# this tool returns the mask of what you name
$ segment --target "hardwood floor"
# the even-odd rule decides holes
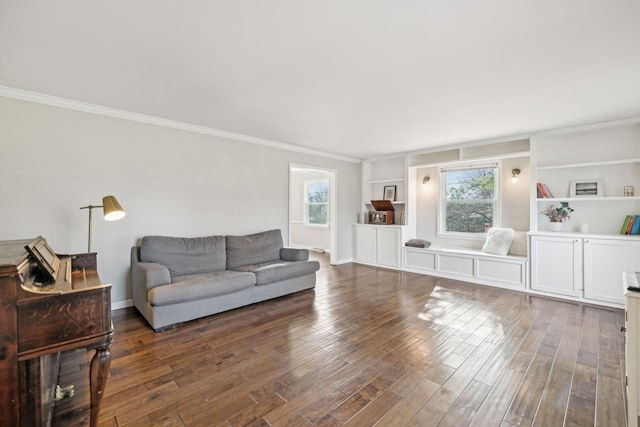
[[[322,255],[322,261],[316,289],[180,325],[176,328],[155,334],[132,308],[113,312],[117,338],[112,348],[113,361],[100,416],[100,426],[270,426],[372,426],[625,426],[624,361],[623,310],[599,308],[473,284],[358,265],[328,266]]]

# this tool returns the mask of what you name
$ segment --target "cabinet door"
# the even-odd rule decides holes
[[[622,272],[627,271],[640,271],[640,242],[609,239],[585,239],[584,244],[584,297],[590,299],[606,302],[625,304],[622,282]]]
[[[578,297],[582,295],[582,243],[581,239],[566,237],[531,236],[531,289]]]
[[[366,226],[354,226],[355,256],[355,260],[361,262],[376,264],[376,227]]]
[[[394,267],[399,268],[401,264],[400,259],[400,230],[397,228],[386,228],[383,226],[377,228],[377,263],[384,266]]]

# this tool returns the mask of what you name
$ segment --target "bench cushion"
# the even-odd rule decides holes
[[[280,281],[313,273],[319,270],[319,261],[275,261],[273,262],[262,263],[238,267],[233,270],[254,273],[256,277],[256,285],[265,285]]]
[[[193,238],[185,238],[161,236],[145,236],[142,240],[140,256],[142,262],[153,262],[165,266],[169,271],[172,278],[187,275],[224,270],[226,267],[225,236],[213,236]]]
[[[150,304],[155,306],[166,305],[204,299],[235,292],[251,287],[255,285],[255,274],[238,272],[223,270],[213,272],[190,275],[176,278],[171,284],[159,286],[151,289],[148,293],[148,300]]]

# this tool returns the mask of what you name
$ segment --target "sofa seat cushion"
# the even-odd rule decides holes
[[[153,306],[166,305],[210,298],[243,290],[254,286],[256,282],[254,274],[246,272],[240,272],[223,270],[219,271],[178,277],[170,284],[155,287],[148,292],[148,301]]]
[[[227,262],[227,269],[234,269],[239,267],[252,265],[280,260],[280,252],[283,246],[282,234],[279,229],[272,230],[245,236],[226,236]]]
[[[256,280],[256,285],[266,285],[272,283],[313,273],[319,270],[319,261],[272,261],[274,262],[259,263],[235,268],[234,271],[249,272],[255,274]]]
[[[226,269],[226,241],[224,236],[213,236],[193,238],[187,238],[160,236],[145,236],[142,240],[140,256],[142,262],[153,262],[165,266],[169,271],[172,279],[180,276],[224,270]]]

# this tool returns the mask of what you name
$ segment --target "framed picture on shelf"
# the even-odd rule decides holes
[[[383,199],[383,200],[396,201],[396,188],[398,188],[394,185],[389,185],[391,186],[384,186]]]
[[[569,197],[604,197],[604,187],[602,179],[590,179],[588,180],[570,180],[570,190]]]

